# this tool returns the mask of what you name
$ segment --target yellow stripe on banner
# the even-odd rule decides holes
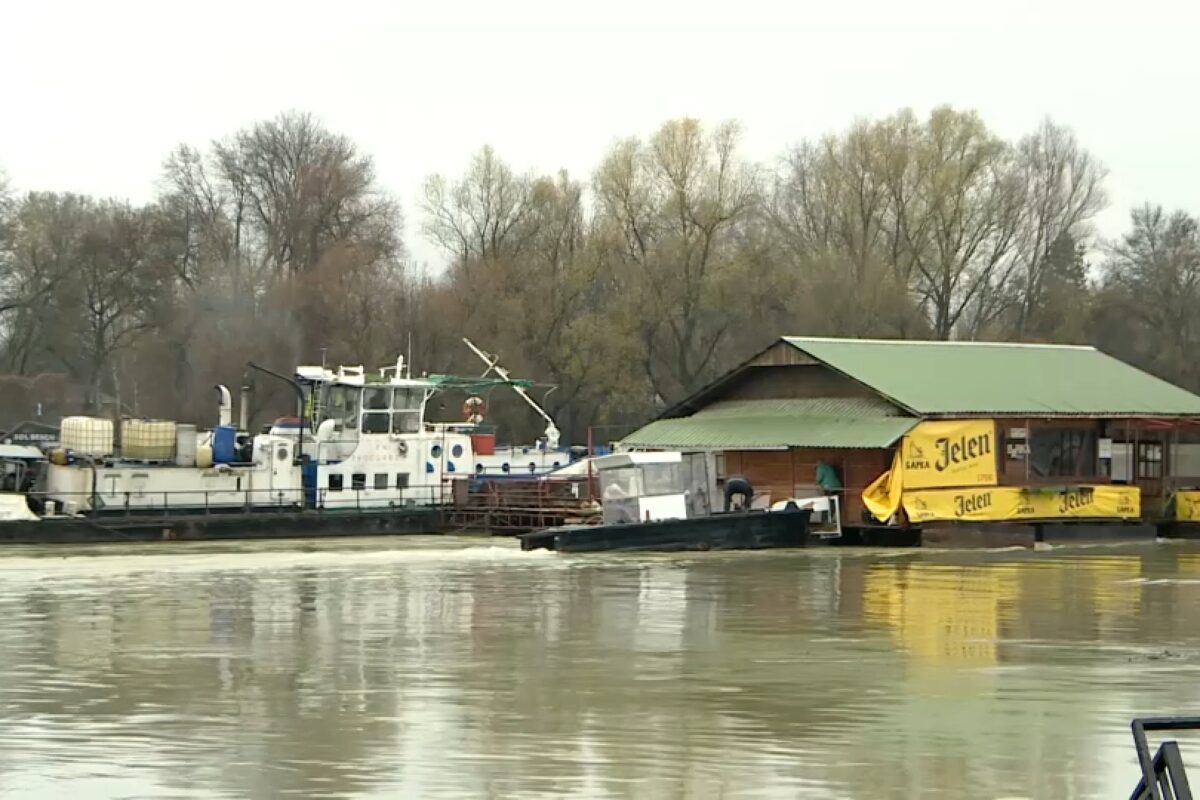
[[[915,523],[935,521],[967,521],[971,522],[1060,519],[1135,519],[1140,517],[1140,491],[1136,486],[1077,486],[1056,490],[1040,490],[1015,487],[971,488],[947,490],[904,492],[903,505],[910,520]]]

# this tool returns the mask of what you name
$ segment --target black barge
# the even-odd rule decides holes
[[[727,482],[724,511],[716,511],[707,505],[706,482],[679,451],[620,453],[593,459],[592,466],[598,471],[602,506],[602,524],[552,526],[520,536],[523,551],[544,549],[563,553],[653,551],[753,550],[803,547],[808,544],[814,511],[811,501],[785,501],[768,510],[750,510],[754,490],[745,480],[735,479]],[[741,495],[742,509],[731,510],[732,496]],[[837,501],[821,500],[835,509]]]
[[[522,535],[520,539],[523,551],[543,549],[566,553],[612,551],[663,551],[749,550],[804,547],[808,540],[811,509],[792,509],[780,511],[754,511],[716,514],[706,517],[661,520],[657,521],[606,525],[575,525],[550,528]]]

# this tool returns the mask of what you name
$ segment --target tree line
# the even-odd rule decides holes
[[[516,171],[488,146],[473,154],[461,175],[428,177],[417,214],[420,234],[444,253],[447,266],[436,274],[414,265],[405,250],[401,207],[378,180],[371,157],[307,113],[287,113],[200,148],[181,144],[165,158],[154,201],[143,205],[73,194],[15,190],[0,178],[0,389],[0,405],[10,417],[27,415],[46,373],[66,375],[62,412],[97,411],[209,421],[213,383],[239,384],[249,359],[286,373],[297,363],[387,364],[409,352],[417,371],[471,373],[483,367],[460,341],[466,335],[499,356],[512,373],[530,378],[571,442],[635,426],[783,334],[1090,343],[1167,379],[1200,391],[1197,312],[1200,289],[1200,234],[1195,216],[1147,204],[1132,211],[1127,232],[1113,242],[1098,238],[1093,222],[1106,205],[1106,169],[1067,129],[1048,120],[1017,141],[999,137],[973,111],[942,107],[923,118],[907,110],[792,146],[769,164],[746,158],[736,122],[707,127],[692,118],[667,121],[652,135],[615,141],[590,177]],[[492,391],[493,415],[515,439],[534,435],[542,424],[503,391]],[[288,410],[287,391],[256,380],[255,417],[265,419]],[[457,418],[453,401],[437,413]]]

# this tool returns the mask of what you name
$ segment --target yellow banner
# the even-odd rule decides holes
[[[1200,491],[1183,491],[1175,493],[1175,520],[1185,522],[1200,522]]]
[[[964,420],[960,421],[928,421],[920,423],[904,437],[901,447],[904,489],[955,487],[960,486],[993,486],[997,484],[997,456],[995,423],[991,420]]]
[[[903,505],[908,518],[914,523],[937,521],[968,521],[972,522],[1024,520],[1071,519],[1131,519],[1140,517],[1140,490],[1135,486],[1079,486],[1063,489],[1045,490],[1009,487],[904,492]]]
[[[902,500],[902,472],[900,454],[897,453],[891,470],[885,472],[863,490],[862,499],[864,506],[878,521],[888,522],[891,518],[900,509]]]

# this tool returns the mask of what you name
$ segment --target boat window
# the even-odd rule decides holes
[[[342,491],[343,487],[343,475],[334,473],[328,475],[328,491]]]
[[[456,458],[462,457],[463,453],[463,448],[461,444],[453,444],[451,451],[451,455]]]
[[[339,421],[345,430],[357,430],[359,422],[359,402],[361,390],[355,387],[341,386],[334,386],[329,389],[328,395],[329,399],[329,417]]]
[[[434,444],[431,449],[431,454],[433,458],[440,458],[442,454],[442,448],[440,444]]]
[[[409,473],[396,473],[396,489],[406,489],[409,484]]]
[[[364,388],[363,404],[364,410],[386,410],[389,406],[389,390],[385,388],[373,387]]]
[[[422,405],[424,394],[422,390],[416,389],[395,389],[393,393],[392,406],[392,410],[402,410],[419,411]]]
[[[681,493],[683,491],[680,464],[676,463],[663,463],[661,464],[647,464],[642,466],[642,476],[644,487],[644,496],[657,496]]]
[[[352,490],[362,490],[366,488],[366,475],[363,473],[354,473],[352,476]]]
[[[602,497],[606,500],[616,500],[640,496],[640,477],[638,467],[630,466],[600,471],[600,478]]]
[[[392,433],[417,433],[420,429],[420,419],[419,412],[409,411],[397,411],[392,413]]]
[[[367,412],[362,415],[362,432],[372,434],[386,434],[389,430],[389,415],[387,411],[381,412]]]
[[[389,476],[385,473],[378,473],[374,475],[374,488],[377,490],[384,490],[388,488]]]

